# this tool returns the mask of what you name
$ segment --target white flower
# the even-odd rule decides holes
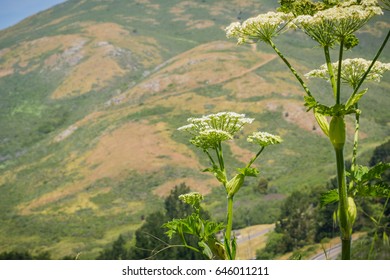
[[[362,27],[366,22],[374,16],[377,15],[383,14],[381,8],[377,5],[376,1],[370,0],[363,1],[358,5],[356,0],[342,3],[341,5],[319,11],[312,16],[306,15],[299,16],[292,22],[297,26],[303,30],[315,40],[324,46],[330,46],[340,39],[352,34]]]
[[[267,132],[255,132],[248,136],[247,140],[248,142],[257,144],[263,147],[270,145],[277,144],[281,143],[283,141],[280,136],[274,135]]]
[[[187,120],[190,124],[178,128],[178,130],[187,132],[193,136],[190,142],[196,146],[201,148],[205,150],[210,148],[214,148],[222,142],[233,139],[234,134],[241,130],[244,125],[252,123],[254,119],[245,117],[245,114],[240,114],[233,112],[219,112],[221,113],[207,115],[200,118],[190,118]]]
[[[261,14],[256,17],[249,18],[241,24],[239,22],[235,22],[229,25],[225,30],[227,38],[237,38],[238,44],[249,43],[253,43],[259,41],[269,42],[272,38],[278,35],[286,26],[290,27],[289,23],[293,17],[293,14],[288,14],[281,12],[269,12],[265,14]]]
[[[357,58],[353,59],[346,59],[342,61],[341,77],[342,81],[349,84],[354,88],[358,85],[364,74],[368,69],[372,62],[361,58]],[[379,82],[385,72],[390,70],[390,63],[383,63],[376,61],[370,72],[365,79],[373,81]],[[324,64],[319,67],[321,68],[311,71],[304,75],[308,78],[315,77],[324,79],[329,81],[330,79],[328,72],[327,64]],[[338,70],[338,62],[332,64],[332,66],[337,76]]]

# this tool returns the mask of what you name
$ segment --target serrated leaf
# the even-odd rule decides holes
[[[328,121],[324,115],[320,113],[318,113],[315,109],[314,114],[315,117],[317,122],[322,130],[325,134],[325,135],[329,136],[329,125]]]
[[[202,247],[202,253],[208,257],[209,259],[213,259],[213,255],[214,256],[212,251],[206,242],[202,241],[201,240],[198,244],[201,249]]]
[[[345,106],[347,110],[351,107],[355,105],[360,99],[368,90],[368,89],[369,88],[365,89],[354,95],[351,95],[347,102]]]
[[[339,201],[338,189],[333,189],[321,195],[320,202],[321,206],[326,206],[326,205],[334,203]]]
[[[260,173],[258,169],[256,168],[246,167],[244,168],[238,168],[237,171],[241,174],[245,176],[254,177],[258,177],[256,176]]]
[[[373,167],[369,169],[366,173],[362,175],[361,180],[363,182],[371,181],[372,180],[377,179],[381,179],[383,172],[389,169],[390,169],[390,163],[382,163],[380,162]]]
[[[310,111],[311,109],[316,108],[316,107],[318,103],[315,99],[314,97],[310,96],[305,96],[304,99],[305,101],[304,106],[307,107],[307,111]]]
[[[381,182],[376,184],[360,185],[358,186],[357,191],[358,195],[364,197],[376,197],[376,198],[380,197],[384,198],[389,196],[390,194],[390,186],[384,182]]]
[[[213,173],[213,174],[219,182],[220,182],[225,185],[227,182],[226,176],[224,172],[219,168],[216,166],[211,167],[213,168],[207,168],[201,171],[206,172],[208,172]]]

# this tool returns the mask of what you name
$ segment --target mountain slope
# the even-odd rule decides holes
[[[120,234],[131,234],[142,222],[143,216],[162,208],[162,199],[175,184],[185,182],[192,188],[206,194],[208,207],[215,217],[224,220],[224,206],[217,198],[224,193],[210,175],[199,172],[209,164],[200,152],[189,145],[187,138],[175,129],[185,124],[187,117],[221,111],[237,111],[257,119],[243,134],[258,129],[281,135],[285,140],[281,146],[267,150],[258,165],[269,182],[271,195],[261,196],[252,192],[259,179],[249,180],[237,199],[237,226],[247,223],[273,223],[281,198],[295,189],[311,188],[326,182],[334,173],[332,149],[311,115],[303,106],[303,92],[285,67],[268,48],[261,44],[256,47],[239,47],[225,38],[223,28],[233,21],[267,11],[274,1],[167,1],[138,0],[134,1],[69,1],[29,18],[15,26],[0,32],[0,209],[0,251],[17,249],[48,250],[55,258],[82,253],[82,258],[93,258],[102,247]],[[362,106],[362,157],[367,158],[374,147],[385,140],[389,134],[388,112],[389,96],[384,94],[390,86],[388,76],[379,86],[370,85],[370,92]],[[294,33],[278,40],[279,47],[288,52],[294,65],[302,73],[321,64],[321,55],[311,42],[301,34]],[[236,166],[242,166],[254,152],[243,136],[228,146],[227,162]],[[369,54],[358,47],[350,56],[363,55],[369,59],[375,52],[374,46],[379,46],[381,37],[369,30],[360,34],[363,47],[372,44]],[[330,100],[322,84],[311,83],[316,92],[323,93],[323,100]],[[303,59],[312,54],[313,60]],[[385,51],[384,61],[390,57]],[[382,18],[376,24],[385,24]]]

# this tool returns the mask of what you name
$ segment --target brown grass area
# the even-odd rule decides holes
[[[11,50],[5,51],[1,56],[4,60],[1,65],[0,72],[0,77],[6,76],[14,73],[14,65],[18,65],[20,67],[27,67],[30,61],[34,59],[38,59],[43,54],[56,49],[63,50],[72,46],[73,42],[80,40],[81,37],[77,35],[62,35],[60,36],[44,37],[31,41],[27,41],[22,43]],[[28,69],[23,69],[22,73],[27,73],[35,69],[39,66],[39,63],[31,65]]]
[[[41,28],[45,28],[50,26],[55,25],[71,17],[69,16],[71,15],[66,15],[68,16],[64,16],[56,19],[45,25],[41,26]]]
[[[76,67],[67,77],[63,83],[54,91],[51,97],[55,99],[83,94],[95,89],[99,89],[106,85],[114,77],[123,75],[125,72],[112,57],[108,56],[109,49],[102,47],[96,49],[90,58]]]
[[[167,197],[170,193],[170,192],[176,185],[180,185],[182,183],[186,183],[186,184],[192,191],[196,191],[204,195],[210,193],[213,187],[217,187],[221,185],[214,177],[206,180],[200,180],[192,178],[183,178],[179,179],[171,180],[159,186],[153,190],[153,193],[161,197]]]
[[[255,151],[255,152],[239,147],[236,142],[232,141],[229,141],[228,143],[232,153],[233,153],[234,157],[236,158],[243,163],[246,164],[253,158],[258,151]],[[255,150],[255,145],[254,148]]]
[[[202,29],[211,27],[215,25],[215,23],[213,21],[209,20],[191,20],[185,24],[189,28],[187,28],[188,30],[195,29]]]
[[[177,143],[171,140],[165,123],[160,122],[152,125],[145,121],[143,122],[130,122],[117,129],[102,136],[95,147],[82,156],[70,155],[67,164],[62,171],[65,175],[75,173],[79,174],[79,178],[74,182],[66,184],[49,193],[46,193],[34,200],[19,206],[20,214],[30,214],[32,210],[37,208],[54,202],[66,197],[80,193],[93,182],[106,177],[113,178],[119,178],[125,172],[129,170],[136,170],[139,172],[157,171],[167,165],[187,167],[193,169],[200,169],[196,156],[193,153],[187,146]],[[94,208],[87,198],[93,194],[88,194],[85,198],[82,194],[77,196],[75,201],[72,205],[68,207],[68,211],[75,211],[81,207]]]
[[[171,59],[169,64],[126,93],[126,99],[135,99],[142,96],[151,96],[156,95],[157,98],[161,97],[160,93],[164,93],[164,98],[168,94],[176,94],[217,84],[225,83],[238,78],[255,70],[274,59],[276,55],[272,55],[258,52],[237,52],[235,44],[227,42],[216,41],[196,47]]]
[[[155,171],[167,165],[178,165],[191,168],[199,168],[195,155],[184,145],[176,143],[170,139],[166,129],[166,124],[161,122],[154,125],[151,125],[146,122],[130,122],[120,128],[115,130],[109,134],[103,136],[96,147],[87,157],[86,161],[87,165],[101,164],[92,172],[98,177],[93,180],[104,177],[114,177],[119,174],[118,166],[125,169],[136,170],[140,172]],[[111,159],[108,162],[107,158]]]
[[[137,62],[142,64],[146,67],[154,66],[162,61],[156,40],[148,37],[136,35],[132,36],[128,31],[118,24],[112,23],[104,23],[86,22],[81,24],[83,31],[83,35],[91,39],[90,43],[82,48],[88,58],[81,61],[52,94],[52,98],[56,99],[66,97],[79,95],[87,93],[94,89],[98,90],[107,85],[114,77],[124,75],[128,70],[122,69],[112,54],[119,48],[126,50],[131,50],[137,58]]]

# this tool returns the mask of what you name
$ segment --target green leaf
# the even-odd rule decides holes
[[[231,243],[232,253],[231,251],[232,255],[232,259],[235,260],[236,256],[236,252],[237,246],[236,238],[234,237]]]
[[[313,96],[304,96],[304,100],[305,100],[304,106],[307,107],[307,111],[311,111],[309,110],[313,109],[317,107],[318,103]]]
[[[233,197],[239,190],[242,186],[244,182],[245,175],[241,174],[237,174],[227,183],[226,188],[229,197]]]
[[[385,231],[383,233],[383,243],[385,246],[389,246],[389,238]]]
[[[380,197],[384,198],[389,196],[390,194],[390,186],[384,182],[381,182],[376,184],[370,185],[372,184],[358,186],[357,190],[357,194],[360,196],[365,197],[376,197],[376,198]]]
[[[226,236],[225,235],[224,240],[225,250],[228,258],[229,260],[233,260],[233,257],[231,249],[230,240],[227,240]]]
[[[220,182],[225,185],[227,183],[226,174],[219,168],[216,165],[211,168],[207,168],[201,171],[206,172],[208,172],[213,173],[213,174],[219,182]]]
[[[368,88],[361,91],[360,92],[350,96],[350,97],[346,103],[345,108],[346,106],[346,110],[347,110],[356,104],[360,99],[368,90],[368,89]]]
[[[201,249],[202,247],[202,253],[210,259],[213,259],[214,254],[213,253],[209,246],[208,246],[206,242],[202,241],[201,240],[198,244]]]
[[[372,180],[377,179],[381,179],[381,174],[382,176],[383,172],[389,169],[390,169],[390,163],[382,163],[380,162],[373,167],[369,169],[366,173],[362,175],[361,180],[363,182],[371,181]]]
[[[322,130],[325,134],[325,135],[329,136],[329,125],[328,121],[324,115],[320,113],[318,113],[315,109],[314,111],[314,115],[315,117],[317,122]]]
[[[246,167],[244,168],[237,168],[237,171],[241,174],[245,176],[254,177],[258,177],[256,176],[260,173],[258,169],[256,168]]]
[[[320,202],[321,206],[326,206],[326,205],[334,203],[339,201],[339,196],[338,191],[337,189],[333,189],[321,195]]]

